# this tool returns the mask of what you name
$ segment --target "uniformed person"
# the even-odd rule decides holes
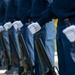
[[[40,18],[41,14],[44,10],[46,10],[47,7],[49,3],[48,3],[48,1],[44,0],[39,1],[39,0],[34,0],[32,1],[32,7],[31,7],[31,11],[28,13],[26,16],[22,17],[23,19],[21,19],[21,21],[17,21],[15,23],[20,24],[23,23],[23,24],[26,23],[26,22],[28,20],[27,18],[30,18],[31,19],[31,21],[35,22],[36,21]],[[53,21],[52,22],[47,23],[47,25],[41,31],[46,32],[42,34],[42,39],[45,46],[47,49],[49,51],[47,53],[50,53],[50,56],[49,56],[49,54],[48,55],[49,57],[50,57],[50,60],[51,60],[52,64],[54,66],[54,44],[53,41],[55,36],[54,25],[53,25]],[[34,49],[34,37],[26,27],[24,34],[27,34],[25,35],[25,39],[27,39],[25,41],[27,43],[28,49],[30,49],[31,52]],[[38,65],[38,66],[35,66],[36,67],[36,70],[35,71],[36,71],[36,75],[40,75],[42,73],[40,71],[41,68],[39,69],[39,61],[36,60],[39,58],[36,56],[36,52],[35,52],[35,56],[36,58],[35,58],[35,62],[36,62],[35,65]],[[49,27],[47,27],[48,24],[52,24]],[[51,31],[50,32],[48,32],[50,27],[51,28]],[[53,32],[54,34],[52,36],[49,36]],[[50,43],[51,45],[50,47],[48,44]],[[22,11],[20,10],[20,12]],[[51,46],[53,46],[51,47]],[[21,0],[22,1],[22,0]],[[21,6],[20,6],[21,7]],[[30,14],[29,13],[30,13]],[[28,15],[28,16],[27,15]],[[27,17],[26,17],[27,16]],[[30,17],[29,16],[30,16]],[[45,40],[45,41],[44,41]],[[31,48],[31,49],[30,49]],[[32,49],[32,50],[31,49]],[[35,50],[36,51],[36,50]],[[31,53],[32,54],[32,53]]]
[[[57,17],[58,19],[57,35],[57,40],[56,38],[57,42],[57,46],[58,58],[59,74],[62,75],[75,75],[75,70],[74,72],[75,66],[75,64],[71,57],[70,53],[71,47],[72,49],[72,44],[63,33],[62,30],[66,28],[67,27],[64,21],[64,19],[69,18],[70,22],[70,23],[74,25],[75,23],[75,9],[74,11],[75,7],[75,0],[63,0],[65,1],[61,0],[62,1],[58,0],[53,0],[52,4],[49,5],[46,11],[45,10],[43,14],[42,14],[40,19],[35,23],[32,23],[29,27],[28,25],[29,30],[33,33],[35,33],[41,29],[40,25],[41,26],[43,26],[43,25],[51,20],[53,19],[51,18]],[[37,28],[38,27],[38,29],[34,29]],[[35,28],[34,26],[35,24]]]
[[[12,25],[12,22],[16,21],[15,20],[17,10],[17,6],[19,2],[19,0],[9,0],[7,8],[5,14],[5,24],[3,25]],[[18,63],[20,64],[21,57],[19,44],[18,41],[18,36],[17,31],[13,28],[15,27],[11,27],[11,29],[9,31],[11,30],[12,31],[11,35],[12,34],[15,44],[15,46],[17,49],[17,51],[16,51],[18,55],[19,61]],[[12,57],[14,57],[14,51],[12,45],[10,46],[12,50],[11,53],[12,51]],[[15,71],[15,68],[12,68],[9,72],[13,73],[11,72]],[[14,65],[17,66],[19,64]],[[7,71],[7,73],[8,73],[8,72]]]
[[[19,0],[18,9],[17,10],[17,14],[16,21],[13,22],[14,26],[16,24],[22,25],[21,24],[25,25],[20,29],[23,30],[22,34],[24,38],[27,48],[29,52],[30,57],[33,67],[34,65],[34,49],[33,38],[30,37],[33,37],[31,33],[26,26],[30,25],[29,24],[29,21],[28,21],[30,18],[30,12],[31,8],[32,0]],[[21,23],[22,20],[24,22],[22,23]],[[24,19],[23,20],[23,18],[24,18]],[[20,21],[20,20],[21,20],[21,21]]]
[[[55,29],[54,29],[54,23],[53,20],[49,22],[46,23],[46,25],[39,31],[43,33],[40,35],[41,37],[40,37],[42,40],[44,45],[46,49],[47,55],[48,55],[49,59],[51,61],[53,67],[54,66],[54,38],[55,38]],[[33,22],[36,22],[40,18],[43,11],[45,11],[47,8],[49,4],[49,2],[51,3],[52,2],[52,0],[47,1],[47,0],[33,0],[33,3],[32,3],[31,18]],[[39,68],[39,61],[37,61],[38,57],[36,51],[35,51],[35,67],[36,69],[35,69],[35,75],[41,75],[41,73]],[[51,33],[54,33],[54,34],[51,35]],[[46,67],[46,65],[45,66]],[[51,36],[50,35],[51,35]],[[43,59],[44,60],[44,59]],[[37,65],[38,65],[38,66]],[[46,71],[46,70],[45,71]]]

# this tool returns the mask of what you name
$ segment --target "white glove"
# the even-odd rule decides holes
[[[0,32],[4,30],[4,27],[2,26],[0,26]]]
[[[20,29],[23,25],[24,24],[20,21],[17,21],[13,22],[13,25],[15,29]]]
[[[12,27],[12,23],[10,22],[8,22],[4,24],[5,31],[6,30],[7,30],[11,28]]]
[[[32,32],[30,33],[34,34],[40,30],[41,28],[41,26],[36,22],[37,23],[33,23],[28,26],[28,29]]]
[[[68,27],[63,30],[63,32],[66,36],[70,42],[74,42],[75,40],[75,25],[72,25]]]

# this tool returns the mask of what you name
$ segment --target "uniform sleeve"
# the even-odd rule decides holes
[[[52,3],[50,4],[49,5],[46,10],[46,11],[43,12],[40,19],[39,18],[38,23],[42,26],[46,23],[50,21],[51,21],[54,16],[52,12]]]
[[[4,19],[5,12],[5,8],[4,5],[5,7],[4,2],[3,0],[0,4],[0,21],[1,23]]]
[[[15,18],[16,20],[17,8],[17,3],[16,5],[15,0],[9,0],[7,8],[6,7],[5,19],[7,22],[9,21],[13,22],[14,20]]]
[[[3,0],[0,4],[0,15],[2,15],[5,11],[4,4]]]
[[[27,14],[21,19],[21,21],[24,25],[27,21],[28,23],[28,19],[30,19],[30,16],[31,10],[29,10]]]
[[[29,9],[29,10],[25,16],[24,14],[24,16],[21,20],[22,23],[24,24],[28,22],[28,19],[30,19],[31,10],[31,6]],[[32,0],[30,0],[30,3],[32,7]]]

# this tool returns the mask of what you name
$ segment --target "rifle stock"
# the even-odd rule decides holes
[[[46,52],[46,50],[41,39],[39,38],[39,34],[41,33],[37,34],[36,33],[35,38],[36,38],[35,43],[37,50],[40,52],[44,59],[47,66],[48,67],[51,74],[49,75],[56,75],[56,72],[54,70],[54,68],[53,68],[51,63]]]
[[[11,52],[9,52],[7,46],[6,47],[6,42],[3,36],[2,32],[0,32],[0,38],[2,45],[4,53],[4,61],[6,62],[7,59],[8,65],[7,69],[9,70],[11,68],[10,64],[11,66],[11,60],[12,62],[11,56]]]
[[[33,75],[33,69],[31,61],[27,47],[23,37],[21,33],[20,34],[20,30],[18,36],[18,37],[21,49],[21,53],[23,62],[25,72],[27,73],[28,68],[30,68],[31,74],[32,75]],[[25,66],[26,65],[28,66]]]

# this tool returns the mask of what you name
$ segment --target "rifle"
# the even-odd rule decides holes
[[[13,48],[14,51],[16,55],[17,60],[19,61],[20,59],[19,54],[18,56],[17,50],[13,37],[11,33],[13,31],[7,31],[9,32],[8,35],[10,43],[10,44]]]
[[[24,71],[26,75],[27,75],[27,71],[30,70],[31,75],[33,75],[33,69],[31,61],[27,47],[23,37],[21,33],[22,32],[18,30],[18,38],[21,50],[22,59],[23,61]],[[29,68],[30,68],[30,69],[29,70]]]
[[[11,59],[12,61],[11,56],[11,52],[9,52],[7,46],[6,47],[6,42],[3,36],[2,32],[0,32],[0,38],[4,52],[4,62],[7,62],[8,64],[7,70],[8,68],[8,71],[11,67]],[[6,65],[7,65],[7,64],[6,63]]]
[[[17,63],[18,65],[19,71],[19,75],[21,74],[20,69],[21,69],[20,65],[20,61],[21,59],[18,54],[17,50],[13,37],[11,33],[12,31],[9,30],[8,32],[10,33],[8,33],[10,44],[13,48],[15,55],[14,55],[16,58],[15,62],[14,59],[12,63],[14,66],[14,63]],[[17,61],[16,62],[16,60],[17,60]]]
[[[47,66],[49,69],[50,75],[57,75],[55,71],[54,72],[54,68],[53,68],[51,63],[47,55],[46,50],[41,39],[40,40],[39,35],[42,33],[39,33],[35,35],[36,40],[35,41],[35,45],[37,50],[37,54],[39,52],[43,57]],[[45,75],[47,75],[46,72]],[[41,61],[42,61],[42,60],[41,59]]]

